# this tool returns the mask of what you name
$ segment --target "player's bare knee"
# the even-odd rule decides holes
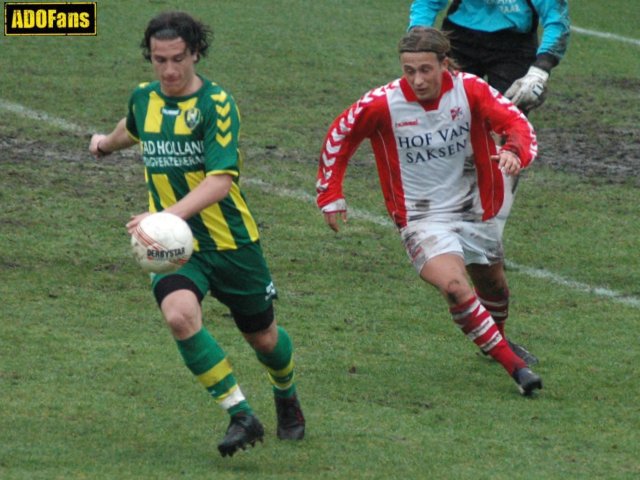
[[[471,292],[469,285],[465,282],[461,281],[457,279],[455,279],[448,282],[442,289],[442,293],[447,299],[450,305],[457,305],[463,302],[468,299]]]
[[[163,310],[163,314],[165,322],[175,338],[186,338],[194,329],[194,325],[196,324],[196,320],[193,315],[190,315],[183,311],[174,309],[167,311]]]
[[[476,290],[480,296],[504,297],[508,296],[509,292],[508,286],[506,280],[504,276],[494,277],[483,278],[482,281],[477,281],[475,285]]]
[[[171,331],[174,337],[181,339],[187,338],[197,333],[201,326],[201,318],[200,307],[197,302],[179,302],[179,295],[169,297],[161,304],[161,310],[166,324]]]
[[[273,351],[277,343],[277,333],[272,332],[271,329],[267,329],[253,334],[244,334],[244,336],[247,341],[253,349],[261,353],[267,354]]]

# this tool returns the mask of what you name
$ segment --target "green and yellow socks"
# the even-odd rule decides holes
[[[176,340],[177,346],[187,367],[223,409],[227,410],[230,415],[242,412],[249,414],[254,413],[243,394],[233,374],[232,368],[224,352],[208,330],[203,327],[200,331],[191,337],[183,340]],[[290,337],[285,329],[278,326],[278,340],[272,352],[268,353],[256,352],[257,359],[265,366],[275,396],[281,398],[289,398],[295,395],[296,391],[294,379],[293,345]]]
[[[242,412],[249,414],[253,413],[251,408],[244,396],[233,374],[231,365],[222,349],[204,326],[200,331],[190,338],[183,340],[176,340],[177,345],[187,367],[206,389],[220,406],[231,415]]]
[[[274,396],[282,398],[289,398],[296,394],[294,379],[293,344],[290,337],[284,328],[278,326],[278,340],[276,345],[272,352],[266,354],[256,351],[256,355],[259,361],[266,367],[267,371],[268,377],[273,386]]]

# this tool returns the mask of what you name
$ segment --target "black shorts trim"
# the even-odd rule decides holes
[[[270,326],[274,319],[274,312],[273,305],[270,305],[267,310],[257,314],[250,315],[246,315],[235,312],[231,312],[238,329],[243,333],[248,334],[255,333],[266,329]]]
[[[188,290],[193,292],[198,299],[198,302],[201,303],[204,297],[204,296],[192,280],[182,275],[168,275],[160,280],[155,287],[153,291],[158,306],[160,306],[164,298],[175,291],[180,290]]]

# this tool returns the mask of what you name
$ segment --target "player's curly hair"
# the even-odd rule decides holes
[[[149,61],[151,60],[150,46],[151,38],[163,40],[172,40],[176,38],[180,38],[184,40],[190,52],[198,54],[198,60],[206,55],[209,45],[209,40],[212,36],[212,32],[210,28],[197,20],[185,12],[175,11],[169,11],[161,13],[152,19],[151,19],[145,31],[144,37],[140,44],[144,58]]]
[[[436,54],[438,59],[441,61],[449,55],[451,48],[450,42],[447,34],[435,28],[419,27],[414,27],[403,36],[398,45],[399,54],[407,53],[432,52]]]

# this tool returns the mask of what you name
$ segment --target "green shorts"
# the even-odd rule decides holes
[[[152,276],[152,290],[156,287],[159,281],[171,275],[180,275],[188,278],[195,284],[201,293],[202,299],[209,292],[233,312],[243,315],[254,315],[266,311],[272,304],[272,300],[278,297],[259,242],[243,246],[236,250],[230,250],[206,252],[194,252],[189,261],[177,271],[167,274],[157,274]]]

